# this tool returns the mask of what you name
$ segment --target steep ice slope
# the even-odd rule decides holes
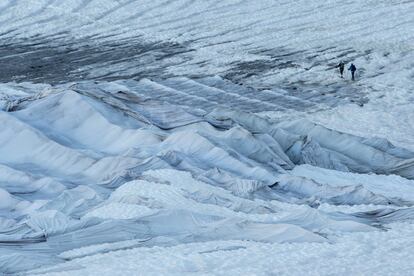
[[[306,120],[298,120],[273,123],[252,113],[241,111],[243,102],[222,102],[227,93],[198,95],[197,102],[183,102],[179,107],[168,101],[178,95],[186,95],[186,88],[151,90],[140,89],[141,82],[131,80],[124,82],[86,82],[45,88],[49,92],[16,93],[12,84],[1,93],[10,96],[4,106],[13,106],[12,112],[0,111],[4,126],[0,131],[1,145],[0,204],[0,265],[2,273],[13,273],[44,266],[59,265],[38,272],[67,270],[73,265],[67,261],[108,252],[140,247],[149,248],[154,246],[167,247],[185,243],[191,248],[197,243],[211,244],[234,240],[268,243],[302,242],[309,243],[336,243],[338,234],[382,231],[392,223],[412,221],[414,214],[412,210],[414,186],[414,153],[379,139],[367,139],[330,130]],[[202,109],[205,102],[221,101],[219,108],[212,111]],[[345,206],[372,205],[368,209],[362,208],[347,213]],[[375,173],[382,174],[396,174],[402,176],[372,176],[358,173]],[[162,87],[172,79],[159,84],[151,82],[151,87]],[[374,186],[371,181],[382,183]]]
[[[414,153],[413,55],[414,1],[331,1],[159,0],[149,1],[127,0],[6,0],[0,2],[0,81],[7,82],[0,85],[0,273],[92,275],[161,274],[308,274],[408,274],[413,270],[412,249]],[[334,67],[340,60],[357,63],[357,82],[340,79]]]

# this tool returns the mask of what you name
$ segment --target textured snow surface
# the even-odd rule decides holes
[[[414,271],[414,103],[413,1],[313,1],[113,0],[6,0],[0,2],[0,140],[0,274],[95,275],[408,275]],[[342,80],[334,67],[341,60],[357,64],[357,82],[350,82],[348,73]]]
[[[339,275],[370,275],[373,271],[380,275],[411,275],[413,268],[413,257],[410,253],[414,246],[413,225],[409,224],[392,224],[393,230],[386,232],[364,233],[358,233],[351,236],[340,235],[336,237],[334,243],[302,243],[280,244],[259,243],[248,241],[233,241],[197,243],[159,248],[136,248],[76,259],[56,267],[37,271],[40,275],[122,275],[129,274],[134,275],[142,273],[148,275],[191,275],[195,274],[208,275]],[[101,269],[106,264],[111,270]],[[131,247],[137,243],[130,242]],[[116,244],[111,247],[116,249]],[[399,250],[405,247],[409,249]]]
[[[389,244],[380,244],[391,237],[409,239],[401,254],[407,254],[413,248],[409,234],[414,214],[414,153],[380,138],[364,138],[336,131],[295,116],[289,120],[276,122],[243,110],[236,105],[226,107],[224,102],[211,111],[191,102],[175,105],[158,97],[159,90],[154,88],[152,99],[146,89],[148,80],[137,81],[130,80],[111,82],[86,81],[69,85],[46,86],[37,91],[34,84],[31,94],[13,92],[24,90],[19,84],[7,84],[3,94],[9,97],[0,116],[4,126],[0,131],[0,230],[0,266],[4,274],[39,269],[29,273],[53,273],[86,274],[101,273],[94,264],[106,267],[108,273],[160,273],[164,274],[237,272],[242,262],[251,267],[244,274],[287,272],[273,267],[271,263],[282,261],[277,257],[288,249],[288,262],[296,262],[299,254],[304,254],[299,270],[327,273],[326,266],[343,257],[338,273],[359,254],[370,260],[369,269],[373,269],[379,264],[369,258],[389,252]],[[261,254],[267,255],[274,250],[274,256],[265,264],[254,259]],[[408,256],[398,271],[412,268]],[[162,267],[153,267],[158,262],[169,263]],[[360,250],[348,250],[353,245],[361,246]],[[312,264],[308,258],[318,258],[317,264]],[[198,98],[212,101],[208,94]],[[384,275],[392,270],[380,268]],[[219,100],[226,93],[213,96]],[[256,257],[244,261],[251,254]]]

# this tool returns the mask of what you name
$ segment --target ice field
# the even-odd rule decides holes
[[[412,275],[414,269],[414,1],[352,1],[144,0],[3,0],[0,6],[0,275],[358,275]],[[341,61],[357,65],[356,81],[351,81],[347,69],[343,80],[335,67]]]

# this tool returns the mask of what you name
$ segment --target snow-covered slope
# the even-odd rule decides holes
[[[414,103],[413,1],[315,1],[115,0],[0,0],[0,123],[0,273],[17,273],[59,275],[182,275],[193,274],[290,275],[409,274],[413,271],[414,169]],[[357,82],[339,78],[335,67],[340,60],[358,65]]]
[[[0,34],[3,41],[1,67],[9,69],[1,72],[1,78],[52,80],[50,81],[89,78],[120,78],[142,76],[182,75],[186,76],[211,75],[219,74],[235,81],[262,87],[284,86],[305,88],[310,92],[323,83],[330,92],[340,90],[344,93],[366,93],[368,88],[381,94],[386,86],[392,92],[411,88],[413,51],[414,2],[410,1],[305,1],[281,1],[265,0],[257,1],[235,0],[220,1],[212,0],[158,0],[150,1],[128,0],[69,0],[65,1],[41,0],[4,0],[0,7]],[[363,81],[349,87],[340,86],[333,68],[340,59],[349,62],[354,61],[359,69],[357,74]],[[15,56],[25,57],[16,61]],[[376,80],[369,83],[365,79]]]
[[[268,243],[292,242],[321,243],[334,242],[338,233],[376,232],[390,224],[413,219],[414,153],[395,146],[382,139],[368,139],[337,132],[303,119],[274,123],[250,112],[241,111],[247,101],[260,101],[205,85],[205,91],[179,105],[178,98],[191,95],[186,85],[181,91],[175,79],[167,79],[162,84],[148,81],[87,82],[45,88],[32,95],[11,93],[4,105],[10,112],[0,111],[3,127],[0,131],[1,236],[0,243],[2,272],[10,273],[63,262],[111,251],[138,247],[173,246],[183,243],[216,242],[243,240]],[[373,205],[366,210],[356,209],[349,212],[330,210],[324,204],[334,206]],[[229,97],[241,98],[239,102],[225,101]],[[210,111],[211,102],[220,102],[216,108]],[[6,91],[14,91],[19,85],[11,85]],[[193,81],[180,79],[178,83],[188,82],[194,87]],[[65,265],[56,269],[67,270]],[[287,96],[286,104],[293,99]],[[175,87],[167,89],[166,84]]]

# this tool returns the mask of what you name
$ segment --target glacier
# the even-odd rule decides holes
[[[0,3],[0,69],[0,274],[37,275],[240,275],[409,275],[414,269],[414,175],[413,32],[414,1],[269,1],[105,0],[8,0]],[[340,59],[358,65],[357,82],[340,78],[334,67]]]

